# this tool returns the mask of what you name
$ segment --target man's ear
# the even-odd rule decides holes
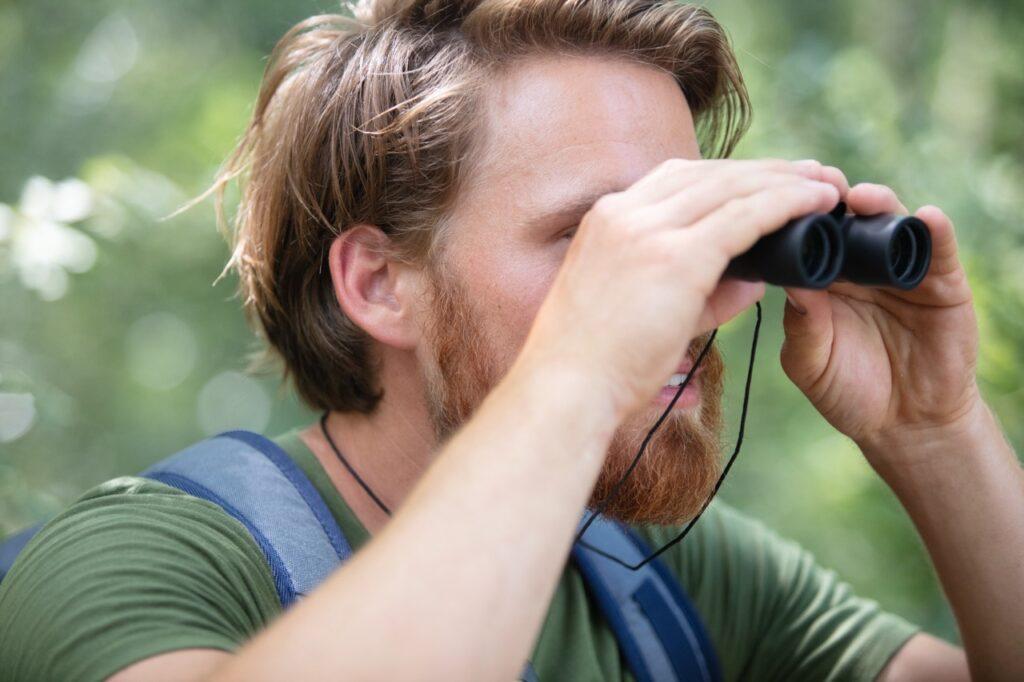
[[[335,296],[344,313],[358,326],[379,342],[399,349],[412,350],[420,341],[419,309],[422,299],[423,276],[420,270],[389,257],[389,238],[377,226],[361,224],[348,229],[334,239],[329,250],[328,260]]]

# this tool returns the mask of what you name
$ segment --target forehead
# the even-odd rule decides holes
[[[697,158],[699,154],[692,118],[683,93],[671,75],[648,65],[608,56],[540,56],[523,59],[511,65],[487,89],[484,100],[481,143],[462,198],[470,203],[481,202],[505,211],[505,216],[554,209],[559,204],[590,195],[624,189],[662,161],[672,157]]]

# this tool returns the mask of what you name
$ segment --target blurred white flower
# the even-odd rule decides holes
[[[84,42],[77,56],[58,89],[58,96],[70,112],[82,114],[97,110],[109,101],[119,80],[133,68],[138,58],[140,47],[136,31],[129,19],[121,13],[115,12],[100,22]]]
[[[74,178],[55,183],[44,177],[34,176],[28,180],[23,188],[19,204],[19,211],[29,217],[39,221],[54,221],[64,223],[77,222],[87,217],[92,211],[93,202],[91,190],[85,182]]]
[[[77,76],[87,81],[95,83],[111,82],[120,79],[134,66],[139,52],[139,41],[132,23],[121,13],[115,12],[100,22],[85,41],[74,63],[73,69]]]
[[[9,239],[12,233],[15,219],[15,213],[8,205],[0,203],[0,244]]]
[[[40,176],[34,176],[25,183],[17,208],[0,204],[0,244],[9,243],[9,261],[25,287],[34,290],[45,300],[57,300],[67,292],[68,272],[81,273],[91,269],[98,255],[96,245],[88,235],[70,225],[91,216],[94,205],[93,193],[87,184],[76,178],[55,182]]]
[[[29,431],[35,419],[36,414],[35,401],[33,395],[26,393],[0,393],[0,442],[11,442],[21,437]]]

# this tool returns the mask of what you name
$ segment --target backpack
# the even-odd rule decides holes
[[[282,608],[288,608],[330,575],[353,551],[326,505],[304,473],[284,451],[271,440],[249,431],[230,431],[192,445],[146,469],[141,475],[217,505],[245,526],[266,558]],[[709,637],[695,609],[671,573],[656,559],[635,572],[577,544],[572,551],[572,560],[584,578],[587,590],[614,631],[621,653],[638,682],[681,682],[688,679],[709,682],[722,679],[719,665]],[[650,551],[631,529],[603,517],[597,519],[586,533],[588,543],[629,563],[638,563]],[[42,523],[15,534],[0,546],[0,581],[8,571],[19,552],[41,527]],[[539,682],[532,665],[528,661],[520,677],[524,682]]]

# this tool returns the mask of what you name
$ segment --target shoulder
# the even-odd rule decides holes
[[[880,609],[878,603],[858,597],[838,575],[817,563],[812,555],[796,543],[781,537],[764,524],[717,500],[711,505],[684,541],[663,555],[666,566],[675,574],[707,625],[729,678],[742,674],[767,679],[873,679],[900,646],[916,632],[914,626]],[[637,529],[654,550],[678,535],[679,527]]]
[[[137,477],[120,477],[94,487],[46,525],[26,546],[0,587],[0,668],[16,672],[14,679],[99,679],[139,659],[178,648],[197,647],[233,649],[280,611],[271,574],[256,543],[240,523],[213,504],[154,481]]]
[[[750,635],[769,631],[778,624],[780,617],[793,602],[802,602],[810,597],[807,593],[823,585],[842,587],[835,574],[819,566],[811,555],[798,544],[781,536],[762,522],[716,499],[708,508],[685,539],[662,556],[664,563],[678,579],[712,629],[740,618]],[[646,527],[637,530],[654,550],[677,537],[682,527]]]
[[[147,549],[152,553],[164,554],[175,547],[197,547],[199,542],[217,551],[204,553],[206,562],[258,560],[262,566],[262,554],[245,527],[213,503],[187,494],[163,483],[137,476],[125,476],[109,480],[87,491],[68,507],[44,526],[25,548],[12,569],[9,577],[16,578],[22,566],[37,562],[55,552],[62,554],[73,552],[93,553],[90,549],[99,546],[129,544],[137,552]]]

